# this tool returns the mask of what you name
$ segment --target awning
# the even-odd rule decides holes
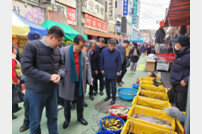
[[[67,23],[68,25],[67,20],[64,13],[62,12],[49,11],[48,14],[49,14],[49,18],[47,19],[49,19],[56,22],[67,25]]]
[[[49,29],[53,26],[58,26],[62,29],[63,29],[65,34],[64,39],[65,40],[69,40],[73,41],[75,37],[76,36],[81,34],[75,30],[69,25],[62,24],[54,21],[50,20],[47,19],[42,25],[44,27]]]
[[[166,17],[165,26],[180,26],[185,25],[183,26],[190,25],[190,0],[171,0],[167,16]]]
[[[47,34],[48,33],[48,29],[40,26],[31,22],[23,17],[14,12],[12,12],[12,35],[23,36],[27,36],[27,34],[31,31],[35,31],[39,32],[41,36],[43,36]]]
[[[85,29],[85,34],[95,36],[99,36],[107,38],[111,38],[122,39],[122,37],[120,36],[115,35],[111,33],[108,33],[100,32],[88,29]]]

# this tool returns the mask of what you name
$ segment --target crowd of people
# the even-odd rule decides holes
[[[98,93],[102,96],[104,93],[104,87],[106,90],[106,95],[105,102],[111,99],[111,105],[115,104],[116,100],[116,93],[117,89],[116,85],[122,86],[124,83],[122,79],[127,71],[127,67],[130,67],[131,73],[136,73],[137,63],[140,57],[141,53],[148,55],[152,53],[155,54],[159,52],[158,48],[157,48],[151,44],[143,44],[139,45],[134,41],[127,57],[126,55],[126,47],[131,45],[129,40],[124,40],[123,43],[119,43],[116,39],[112,38],[108,40],[108,46],[105,46],[105,38],[99,38],[98,41],[94,40],[85,40],[82,35],[77,35],[74,39],[72,44],[65,46],[62,43],[64,35],[64,31],[60,27],[54,26],[48,30],[48,34],[42,38],[39,33],[31,31],[28,35],[29,43],[26,45],[20,58],[16,45],[12,45],[12,89],[13,93],[16,89],[20,89],[19,85],[25,83],[26,90],[24,97],[24,102],[25,116],[23,124],[20,129],[21,132],[30,128],[30,134],[36,134],[41,133],[40,124],[43,109],[46,107],[47,127],[50,134],[57,134],[57,119],[58,111],[64,107],[64,119],[63,127],[64,129],[68,127],[71,119],[71,112],[76,106],[77,116],[77,120],[84,125],[89,125],[83,115],[84,107],[89,107],[84,100],[88,83],[89,87],[89,98],[93,101]],[[177,107],[181,110],[185,110],[187,89],[188,85],[190,64],[189,60],[190,56],[189,47],[189,38],[184,35],[180,35],[175,42],[176,57],[171,72],[171,80],[172,88],[168,94],[170,100],[176,101]],[[18,103],[23,101],[19,98],[16,100],[13,94],[12,117],[13,119],[18,118],[13,114],[21,109],[18,105]]]

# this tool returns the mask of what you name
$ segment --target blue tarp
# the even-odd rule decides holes
[[[48,31],[48,29],[33,23],[23,17],[19,15],[15,12],[14,12],[18,18],[22,21],[24,22],[22,23],[24,23],[30,27],[30,31],[38,31],[39,32],[41,36],[43,36],[47,35]]]
[[[130,42],[134,42],[143,43],[144,42],[141,38],[137,37],[135,40],[131,40]]]

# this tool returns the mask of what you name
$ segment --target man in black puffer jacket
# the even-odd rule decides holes
[[[30,134],[36,134],[41,133],[40,126],[40,122],[44,106],[46,108],[47,124],[48,126],[49,134],[58,134],[57,127],[57,113],[58,115],[57,106],[57,93],[56,89],[61,78],[64,77],[64,63],[60,51],[58,47],[62,41],[64,36],[64,32],[61,28],[57,26],[52,26],[49,30],[47,35],[41,40],[37,40],[29,42],[25,47],[22,56],[21,61],[22,71],[25,76],[26,90],[27,88],[30,113],[29,117],[30,121]]]
[[[190,44],[189,37],[188,37],[184,35],[180,35],[175,41],[174,39],[175,45],[175,49],[176,57],[172,66],[171,72],[170,75],[170,81],[172,85],[172,87],[168,94],[170,102],[173,102],[173,99],[176,103],[176,105],[180,110],[181,111],[185,111],[186,107],[186,103],[187,97],[188,86],[190,71]]]

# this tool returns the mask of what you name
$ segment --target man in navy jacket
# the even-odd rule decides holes
[[[170,91],[168,92],[169,100],[172,102],[173,99],[176,103],[176,105],[180,110],[181,111],[185,111],[186,109],[186,104],[188,87],[190,71],[190,44],[189,37],[188,37],[184,35],[180,35],[175,41],[174,39],[175,45],[175,49],[176,57],[172,66],[172,67],[170,75],[170,81],[172,85],[172,87]]]
[[[116,40],[112,38],[109,41],[108,47],[104,49],[103,50],[101,54],[100,65],[101,73],[104,75],[105,79],[105,84],[106,88],[107,96],[105,99],[105,101],[107,101],[111,98],[110,93],[110,87],[111,85],[112,93],[112,100],[111,104],[113,105],[115,103],[116,97],[116,80],[119,75],[120,75],[121,65],[121,58],[120,53],[116,48],[115,50]]]

